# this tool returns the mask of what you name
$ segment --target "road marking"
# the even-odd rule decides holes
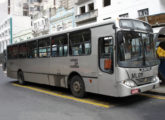
[[[158,99],[165,100],[165,97],[163,96],[154,95],[150,94],[140,94],[140,95],[152,98]]]
[[[73,97],[68,95],[64,95],[63,93],[59,93],[46,90],[33,87],[29,86],[20,85],[15,83],[12,84],[15,86],[25,88],[35,91],[42,93],[43,93],[54,96],[60,97],[66,99],[73,100],[78,102],[85,103],[100,107],[107,108],[111,108],[109,107],[113,106],[108,103],[103,102],[103,103],[99,101],[95,100],[87,99],[82,99]]]

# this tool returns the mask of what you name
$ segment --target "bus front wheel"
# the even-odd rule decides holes
[[[85,96],[85,86],[83,81],[80,76],[77,75],[75,76],[71,79],[70,88],[71,91],[74,96],[77,97],[81,98]]]
[[[17,76],[18,82],[19,84],[24,85],[25,84],[23,72],[21,71],[19,71]]]

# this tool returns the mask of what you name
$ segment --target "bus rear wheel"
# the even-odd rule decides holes
[[[83,81],[80,76],[77,75],[75,76],[71,79],[70,85],[70,89],[72,93],[75,97],[77,97],[81,98],[85,96],[85,86]]]
[[[18,82],[19,84],[24,85],[25,84],[23,72],[21,71],[19,71],[17,75]]]

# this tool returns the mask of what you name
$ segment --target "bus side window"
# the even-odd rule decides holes
[[[26,43],[22,43],[24,44],[20,44],[19,47],[19,58],[26,58],[27,54],[27,48]]]
[[[68,52],[68,43],[67,34],[63,34],[65,35],[61,35],[53,37],[52,37],[51,41],[52,51],[51,56],[54,57],[60,57],[67,56]]]
[[[101,70],[101,71],[109,73],[113,73],[113,40],[111,36],[105,36],[107,37],[103,37],[99,38],[99,45],[98,43],[99,47],[99,66]]]
[[[38,41],[39,54],[39,57],[42,58],[50,57],[50,39],[49,38],[45,38]]]
[[[8,58],[11,59],[17,59],[19,55],[18,50],[18,45],[13,45],[15,46],[10,46],[9,48],[8,55],[9,53]]]
[[[28,42],[27,45],[27,58],[35,58],[39,55],[38,54],[37,41],[31,41],[33,42]]]
[[[85,30],[79,31],[78,32],[74,32],[70,33],[69,38],[70,44],[69,49],[70,47],[70,51],[69,53],[71,56],[75,56],[90,55],[91,53],[91,33],[89,29]]]

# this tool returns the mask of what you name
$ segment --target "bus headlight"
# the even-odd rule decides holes
[[[153,76],[152,82],[155,82],[160,79],[156,76],[154,78]]]
[[[123,82],[126,86],[132,87],[135,87],[136,85],[134,81],[128,80]]]

